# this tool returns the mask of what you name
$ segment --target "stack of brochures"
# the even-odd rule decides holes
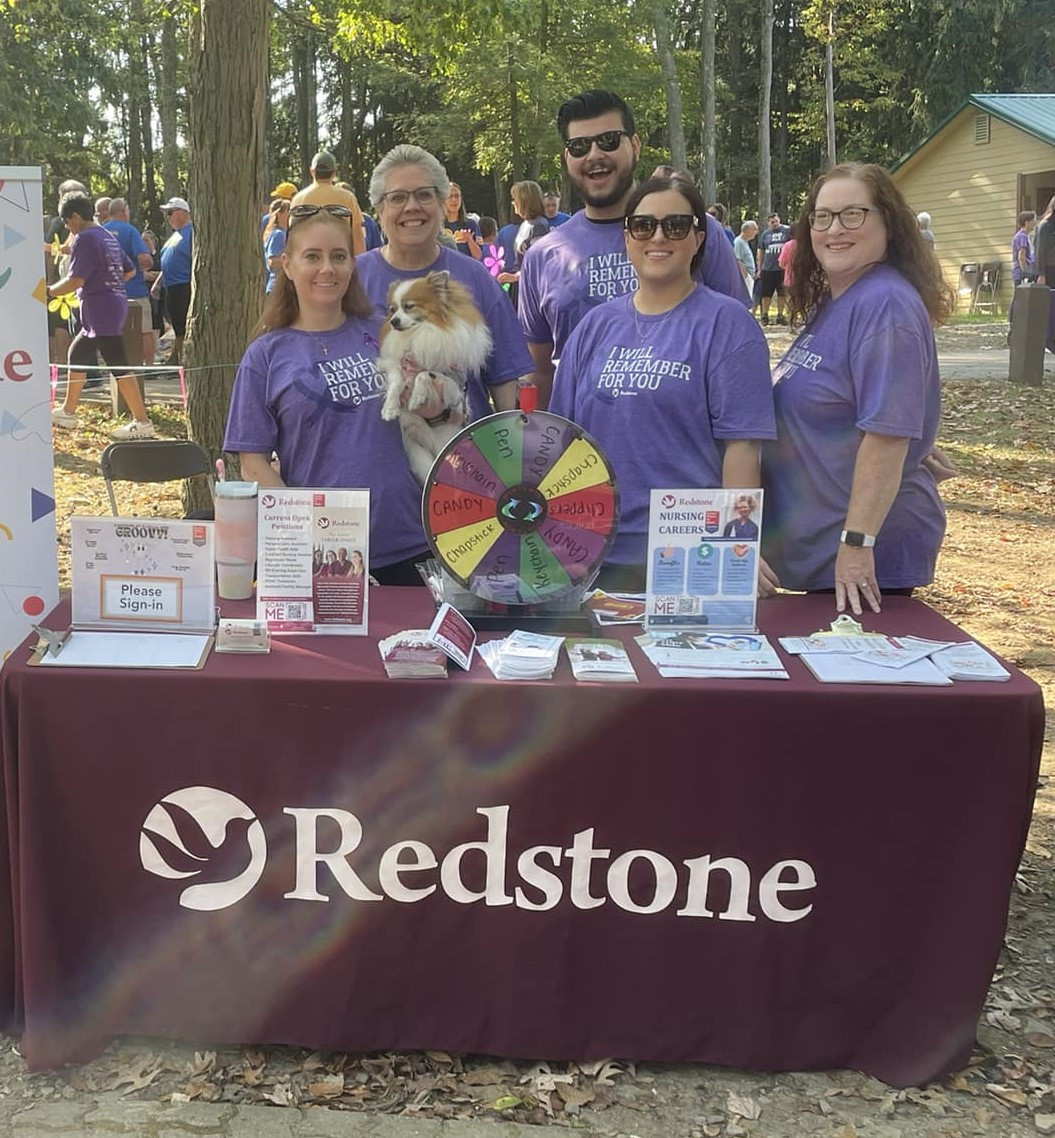
[[[476,651],[497,679],[504,680],[538,680],[551,678],[556,667],[564,638],[516,630],[503,640],[495,640],[476,645]]]
[[[618,682],[637,682],[638,678],[628,654],[620,641],[612,639],[569,639],[565,646],[575,679],[583,681]]]
[[[431,642],[429,630],[406,630],[379,641],[378,646],[387,673],[390,678],[445,678],[447,674],[447,656],[441,649]]]
[[[816,634],[811,636],[781,638],[780,644],[787,652],[797,655],[818,680],[828,683],[910,684],[948,687],[954,679],[989,680],[1007,681],[1011,676],[990,653],[974,642],[958,643],[931,640],[910,636],[897,637],[880,635],[835,636]]]
[[[645,594],[610,593],[597,589],[585,596],[584,606],[593,613],[598,625],[643,623],[645,615]]]
[[[726,634],[683,631],[663,634],[647,633],[637,638],[637,642],[662,677],[671,678],[724,678],[789,679],[778,655],[765,636],[752,633],[734,633]]]

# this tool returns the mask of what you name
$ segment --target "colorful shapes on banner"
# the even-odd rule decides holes
[[[0,289],[2,289],[8,282],[12,274],[12,269],[10,266],[0,272]]]
[[[28,597],[23,601],[22,606],[23,612],[27,615],[33,617],[38,617],[45,611],[45,602],[39,595],[33,595]]]
[[[51,496],[40,491],[35,488],[31,488],[31,520],[35,522],[53,513],[56,506],[55,499]]]
[[[21,181],[0,182],[0,199],[8,202],[24,212],[29,212],[29,201],[26,183]]]
[[[1,523],[0,524],[0,532],[5,536],[8,541],[13,541],[14,539],[13,534],[9,527]]]
[[[0,416],[0,437],[10,434],[19,429],[27,429],[27,425],[21,420],[5,409]]]
[[[31,294],[32,298],[43,304],[47,304],[47,285],[45,280],[42,276]]]
[[[11,248],[25,240],[25,236],[20,232],[5,224],[3,228],[3,248],[7,249]]]

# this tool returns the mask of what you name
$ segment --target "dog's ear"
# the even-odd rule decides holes
[[[450,291],[451,275],[448,270],[437,270],[429,273],[426,279],[430,286],[443,298],[448,298]]]

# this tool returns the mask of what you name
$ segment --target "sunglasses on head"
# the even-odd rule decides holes
[[[297,221],[314,217],[321,213],[326,213],[334,217],[345,219],[350,219],[352,215],[351,210],[345,206],[333,204],[322,205],[302,204],[289,208],[289,222],[291,227]]]
[[[673,214],[660,218],[643,214],[635,214],[625,218],[625,228],[632,238],[641,241],[651,239],[659,226],[667,239],[679,241],[684,240],[698,225],[697,220],[693,214]]]
[[[630,132],[623,130],[608,130],[592,136],[582,136],[566,139],[565,148],[572,157],[581,158],[586,156],[594,143],[604,152],[614,152],[620,146],[623,135],[630,138]]]

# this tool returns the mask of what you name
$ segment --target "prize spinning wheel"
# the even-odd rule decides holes
[[[459,433],[438,456],[424,489],[422,503],[424,529],[432,550],[448,573],[469,591],[487,600],[507,604],[544,604],[588,583],[607,555],[615,535],[618,512],[618,492],[610,466],[599,446],[580,427],[561,417],[545,412],[506,411],[478,420]]]

